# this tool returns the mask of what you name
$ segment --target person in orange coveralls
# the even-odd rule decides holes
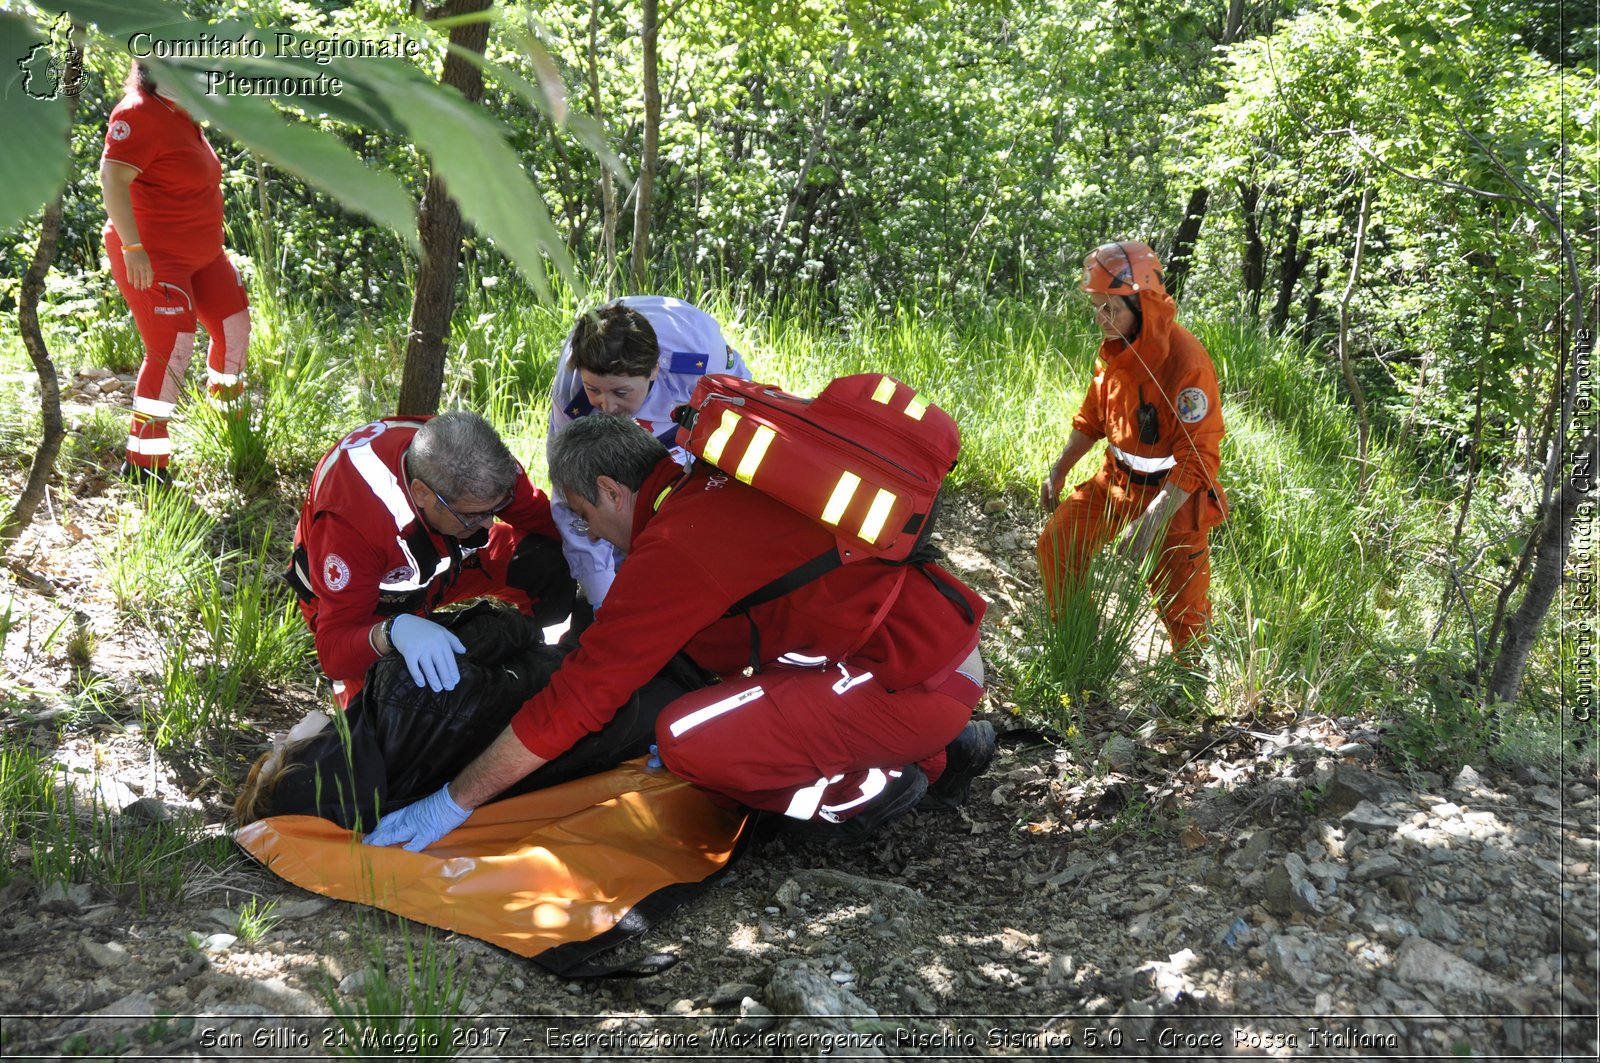
[[[1224,431],[1215,366],[1201,342],[1175,321],[1176,307],[1163,285],[1160,262],[1147,244],[1130,241],[1100,245],[1084,259],[1082,283],[1103,334],[1093,379],[1074,419],[1068,441],[1041,489],[1041,503],[1050,513],[1038,542],[1040,568],[1052,616],[1058,616],[1065,596],[1081,585],[1093,554],[1120,534],[1117,550],[1135,560],[1142,560],[1159,540],[1160,548],[1148,580],[1177,658],[1194,660],[1211,613],[1208,531],[1227,516],[1226,496],[1219,480],[1220,444]],[[1066,476],[1100,438],[1108,440],[1104,461],[1098,473],[1062,499]]]

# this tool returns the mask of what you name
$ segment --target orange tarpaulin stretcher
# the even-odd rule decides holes
[[[475,937],[530,958],[567,943],[590,942],[614,929],[633,908],[667,887],[704,881],[726,866],[745,827],[745,814],[723,808],[707,794],[665,771],[646,769],[640,759],[610,771],[482,806],[464,825],[421,853],[360,844],[360,836],[314,816],[277,816],[246,825],[234,835],[239,845],[281,877],[315,893],[378,907],[427,924]],[[586,956],[616,943],[585,951]]]

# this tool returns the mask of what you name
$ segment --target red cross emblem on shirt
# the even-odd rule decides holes
[[[341,449],[348,450],[363,446],[368,444],[386,431],[387,427],[383,422],[373,422],[350,433],[340,444]]]

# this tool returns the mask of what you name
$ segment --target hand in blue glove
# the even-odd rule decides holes
[[[374,830],[364,837],[364,843],[369,845],[388,846],[403,842],[405,850],[417,852],[431,845],[461,825],[470,816],[471,811],[459,807],[451,797],[447,783],[440,791],[397,811],[384,815]]]
[[[389,640],[405,661],[413,679],[419,687],[427,686],[435,692],[454,689],[460,676],[455,654],[467,652],[458,637],[437,623],[415,615],[403,614],[395,617],[389,631]]]

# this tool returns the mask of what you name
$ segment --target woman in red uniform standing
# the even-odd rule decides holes
[[[208,395],[234,417],[241,415],[241,374],[249,347],[250,317],[245,289],[223,246],[223,205],[220,162],[197,124],[180,105],[160,93],[143,64],[134,63],[125,86],[126,94],[111,113],[99,170],[108,221],[103,237],[115,280],[132,313],[144,347],[144,358],[137,381],[123,476],[138,481],[170,482],[168,428],[193,349],[197,322],[204,325],[209,339]]]

